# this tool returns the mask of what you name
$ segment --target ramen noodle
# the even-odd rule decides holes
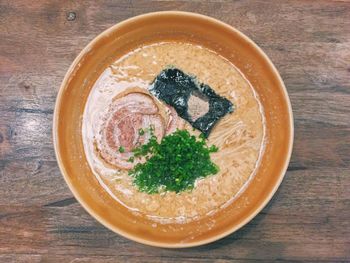
[[[165,42],[156,44],[144,46],[130,52],[117,60],[104,71],[94,85],[90,93],[84,110],[82,130],[84,148],[87,159],[93,173],[108,193],[117,201],[137,214],[143,215],[160,223],[183,223],[192,221],[213,213],[222,207],[232,202],[247,185],[257,169],[264,148],[265,134],[264,117],[263,110],[256,93],[248,81],[236,67],[224,58],[213,52],[201,46],[185,43]],[[148,88],[157,75],[165,68],[170,66],[175,67],[189,74],[196,76],[199,81],[207,84],[218,94],[230,100],[235,108],[234,112],[226,115],[214,126],[208,138],[208,145],[215,144],[219,150],[211,155],[211,159],[219,168],[219,173],[197,180],[192,190],[177,193],[173,192],[165,192],[150,194],[138,190],[127,170],[131,168],[132,164],[125,162],[130,156],[119,152],[114,148],[113,133],[123,132],[110,129],[109,122],[116,123],[121,127],[130,127],[130,123],[137,126],[148,124],[155,126],[164,125],[167,135],[178,128],[198,134],[191,125],[180,118],[172,108],[165,105],[148,93]],[[132,138],[120,137],[124,140],[135,140],[135,131],[130,128],[128,134],[134,134]],[[131,105],[126,112],[120,111],[120,105]],[[164,136],[160,130],[156,130],[158,136]],[[113,163],[116,157],[121,162]],[[108,149],[102,148],[108,144]]]

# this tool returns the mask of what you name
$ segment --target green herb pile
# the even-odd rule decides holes
[[[204,136],[197,137],[191,134],[186,130],[178,130],[173,133],[164,137],[159,144],[156,137],[151,132],[151,137],[148,143],[138,147],[133,150],[134,156],[129,159],[130,162],[133,162],[135,158],[144,158],[147,160],[143,163],[138,163],[129,173],[134,179],[134,184],[138,187],[140,191],[150,193],[157,193],[161,191],[171,191],[178,192],[192,189],[196,179],[218,173],[218,167],[210,159],[210,153],[217,152],[218,148],[214,145],[209,147],[206,143]]]

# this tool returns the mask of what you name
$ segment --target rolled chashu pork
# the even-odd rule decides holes
[[[136,88],[131,88],[117,95],[109,106],[103,118],[99,131],[99,135],[95,142],[97,154],[105,163],[123,169],[131,169],[139,162],[143,159],[132,162],[128,161],[133,155],[132,150],[135,148],[148,142],[151,136],[150,127],[157,138],[160,141],[164,135],[174,132],[178,128],[184,125],[183,120],[179,118],[175,110],[169,106],[161,103],[144,89]]]

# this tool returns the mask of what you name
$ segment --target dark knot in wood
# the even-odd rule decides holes
[[[76,13],[74,12],[68,12],[66,16],[67,20],[70,21],[74,21],[76,18]]]

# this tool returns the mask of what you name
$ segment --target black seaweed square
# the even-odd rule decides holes
[[[151,85],[149,89],[151,93],[161,100],[173,107],[177,111],[178,115],[190,123],[195,128],[199,130],[207,137],[208,137],[212,129],[219,120],[228,113],[233,112],[234,108],[233,104],[227,99],[218,95],[210,86],[197,81],[196,77],[191,76],[176,68],[167,68],[160,72]],[[208,102],[209,106],[208,112],[195,120],[192,119],[188,111],[188,102],[190,97],[196,93],[198,94]]]

